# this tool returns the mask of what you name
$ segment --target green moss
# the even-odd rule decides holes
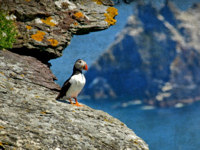
[[[4,13],[0,11],[0,47],[1,49],[6,48],[12,48],[13,44],[16,40],[17,32],[16,27],[13,20],[10,20],[6,19],[6,16],[8,16]]]

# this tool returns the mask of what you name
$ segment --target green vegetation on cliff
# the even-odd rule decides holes
[[[0,12],[0,46],[1,50],[3,48],[12,48],[12,46],[16,39],[17,31],[14,23],[13,20],[11,20],[10,16],[9,16],[2,12]]]

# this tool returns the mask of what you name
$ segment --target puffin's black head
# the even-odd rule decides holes
[[[87,66],[86,62],[81,59],[79,59],[75,62],[74,67],[76,69],[82,71],[84,68],[84,70],[88,70],[88,66]]]

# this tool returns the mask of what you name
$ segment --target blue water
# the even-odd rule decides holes
[[[138,106],[132,106],[124,108],[123,107],[119,108],[112,108],[118,102],[110,101],[112,102],[106,101],[95,101],[81,100],[81,102],[86,104],[93,108],[102,110],[117,118],[126,124],[129,128],[133,129],[136,134],[147,142],[149,146],[150,150],[198,150],[200,146],[200,103],[197,103],[180,108],[155,109],[149,110],[142,110],[142,105]]]

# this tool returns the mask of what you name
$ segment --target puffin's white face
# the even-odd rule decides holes
[[[74,65],[76,69],[82,70],[85,69],[83,70],[88,70],[88,66],[87,66],[86,62],[81,59],[78,59],[75,63],[75,65]]]

